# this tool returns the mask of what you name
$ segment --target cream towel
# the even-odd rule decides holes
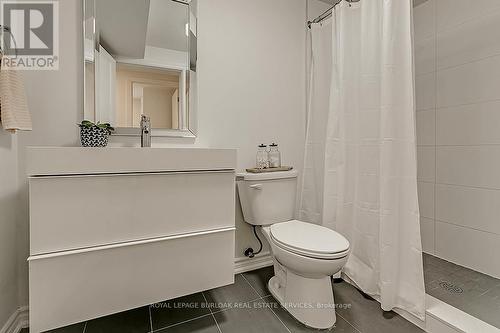
[[[28,131],[32,130],[32,126],[31,117],[28,109],[26,95],[24,85],[20,73],[15,70],[0,70],[0,120],[4,129],[9,131],[24,130]]]

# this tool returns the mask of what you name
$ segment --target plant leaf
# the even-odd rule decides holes
[[[84,127],[88,128],[94,126],[94,122],[93,124],[92,122],[87,120],[83,120],[80,124],[77,125],[80,127]]]

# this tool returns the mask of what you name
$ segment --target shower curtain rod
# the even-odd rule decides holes
[[[342,0],[337,0],[333,5],[333,6],[328,9],[321,14],[317,17],[311,21],[307,21],[307,25],[310,30],[312,24],[317,23],[319,23],[328,18],[331,17],[332,13],[332,11],[338,4],[342,2]]]
[[[339,4],[344,0],[337,0],[333,5],[333,6],[328,9],[317,17],[311,21],[307,21],[307,25],[310,30],[312,24],[317,23],[319,23],[326,19],[327,19],[332,16],[332,10]],[[349,4],[350,6],[352,2],[357,2],[360,0],[346,0]]]

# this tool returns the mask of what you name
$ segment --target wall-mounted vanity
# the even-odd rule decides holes
[[[85,75],[84,92],[85,99],[84,118],[94,122],[109,123],[117,129],[114,135],[139,136],[141,115],[150,116],[153,136],[195,137],[197,132],[197,100],[196,93],[197,33],[196,0],[84,0],[84,71]]]
[[[27,162],[30,192],[30,246],[29,269],[30,299],[30,332],[40,332],[185,295],[234,283],[235,182],[236,151],[215,149],[72,148],[34,147],[28,149]]]

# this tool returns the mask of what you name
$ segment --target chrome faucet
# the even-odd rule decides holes
[[[140,128],[141,126],[141,147],[151,147],[151,126],[150,117],[143,114],[141,117]]]

